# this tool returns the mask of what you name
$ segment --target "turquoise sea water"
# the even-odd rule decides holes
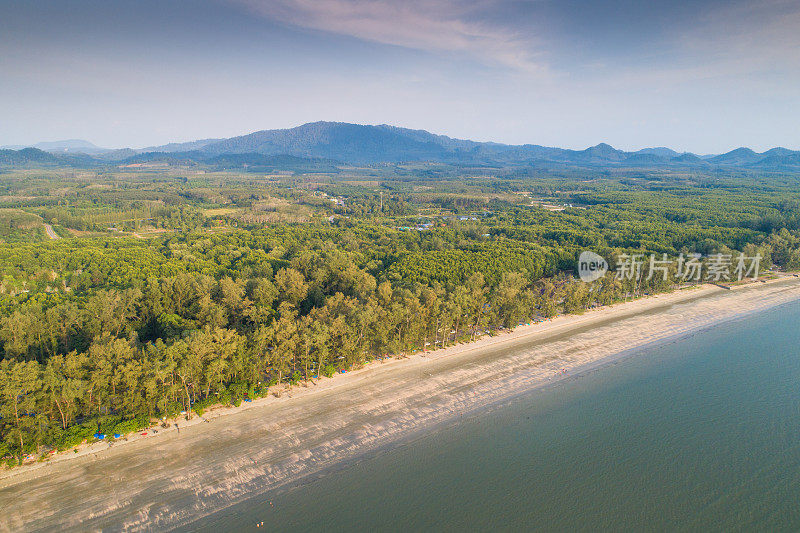
[[[800,303],[794,303],[757,315],[724,324],[679,341],[643,352],[544,389],[534,391],[401,444],[309,482],[255,497],[190,525],[187,529],[206,531],[258,531],[257,522],[269,531],[559,530],[609,530],[800,531]]]

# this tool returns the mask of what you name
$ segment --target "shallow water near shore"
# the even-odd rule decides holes
[[[254,497],[184,527],[188,531],[257,531],[256,523],[270,531],[354,531],[434,529],[544,529],[752,530],[795,531],[800,529],[800,368],[800,303],[796,302],[720,325],[668,345],[657,347],[482,411],[295,487],[282,489]]]

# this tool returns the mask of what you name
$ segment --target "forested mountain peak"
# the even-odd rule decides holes
[[[719,155],[708,160],[715,163],[730,164],[751,163],[755,162],[761,158],[761,156],[749,148],[744,147],[740,147],[724,154]]]

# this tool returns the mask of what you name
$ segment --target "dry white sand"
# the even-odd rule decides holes
[[[372,364],[360,370],[320,381],[317,385],[296,388],[279,398],[265,398],[234,409],[218,409],[201,419],[180,423],[180,432],[172,428],[112,446],[101,442],[83,449],[80,454],[64,454],[50,462],[3,472],[0,478],[0,531],[124,530],[162,529],[192,520],[253,495],[312,474],[430,428],[435,423],[450,420],[462,414],[611,360],[628,350],[681,337],[722,322],[800,298],[800,279],[789,278],[771,283],[757,283],[730,291],[708,285],[560,318],[451,348]]]

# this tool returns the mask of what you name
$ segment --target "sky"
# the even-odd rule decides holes
[[[243,0],[120,1],[110,0],[34,1],[0,0],[0,145],[80,138],[104,147],[141,147],[206,138],[220,138],[323,120],[404,126],[460,138],[516,144],[527,143],[581,149],[604,141],[623,150],[661,145],[697,153],[721,153],[743,145],[761,151],[778,145],[800,150],[800,0],[710,0],[650,2],[646,0]]]

